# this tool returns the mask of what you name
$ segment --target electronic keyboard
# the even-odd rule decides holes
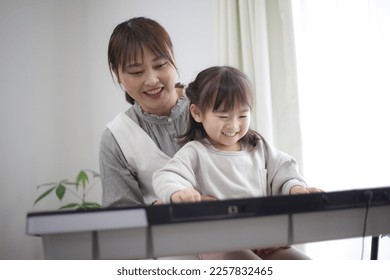
[[[27,214],[27,234],[41,236],[43,243],[45,258],[52,259],[138,259],[185,255],[202,253],[278,246],[357,237],[376,236],[390,233],[390,187],[373,188],[295,195],[287,195],[190,203],[129,207],[108,209],[104,208],[99,209],[34,212]]]

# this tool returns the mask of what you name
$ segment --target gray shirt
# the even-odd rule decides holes
[[[100,146],[100,170],[103,190],[102,201],[103,207],[116,207],[141,205],[145,204],[141,190],[133,167],[128,163],[111,131],[107,127],[102,134]],[[177,104],[173,107],[169,116],[158,116],[144,112],[137,102],[127,110],[126,114],[148,134],[160,150],[171,158],[180,148],[176,141],[176,137],[184,133],[187,127],[189,102],[187,98],[183,96],[178,99]],[[147,150],[144,155],[147,157]]]

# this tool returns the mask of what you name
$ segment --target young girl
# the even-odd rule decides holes
[[[312,192],[319,191],[314,188],[308,188],[299,173],[296,162],[291,156],[276,149],[269,144],[256,132],[249,128],[253,98],[251,83],[245,74],[236,68],[226,67],[211,67],[199,73],[194,82],[190,83],[185,93],[190,100],[190,124],[186,132],[180,139],[182,144],[186,143],[165,166],[154,174],[153,181],[154,190],[158,197],[165,203],[192,202],[201,201],[202,195],[209,196],[219,199],[227,199],[253,197]]]
[[[233,67],[211,67],[199,73],[194,82],[190,83],[186,90],[186,94],[190,101],[190,123],[186,132],[180,139],[180,144],[185,144],[165,166],[153,175],[153,186],[156,194],[165,203],[195,202],[210,198],[219,199],[227,199],[317,192],[322,190],[307,187],[303,179],[299,174],[296,161],[290,156],[269,145],[257,132],[249,128],[253,98],[251,83],[245,74]],[[200,258],[209,259],[238,259],[242,257],[246,259],[310,259],[294,247],[287,247],[267,248],[229,252],[200,254]]]

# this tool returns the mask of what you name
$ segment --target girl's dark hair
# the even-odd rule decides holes
[[[243,105],[252,108],[253,98],[253,90],[252,85],[248,77],[241,71],[233,67],[227,66],[216,66],[205,69],[198,74],[194,81],[189,84],[186,90],[186,94],[192,104],[196,105],[202,113],[211,108],[213,111],[220,110],[226,111],[231,110],[238,106]],[[179,143],[184,144],[190,141],[196,140],[200,141],[204,140],[207,136],[202,124],[195,121],[190,113],[188,128],[186,132],[179,137]],[[256,145],[261,137],[256,131],[249,129],[247,134],[240,140],[242,144]]]
[[[144,48],[147,48],[158,57],[162,57],[166,59],[176,68],[174,61],[173,45],[169,35],[165,29],[157,22],[151,19],[143,17],[135,17],[137,18],[132,18],[116,26],[110,38],[108,48],[108,61],[110,70],[116,74],[117,78],[119,77],[118,73],[121,69],[125,69],[126,65],[133,63],[139,56],[144,57]],[[133,105],[135,100],[126,93],[126,100]]]

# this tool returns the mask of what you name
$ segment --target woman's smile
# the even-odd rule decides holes
[[[148,95],[156,95],[162,92],[164,88],[165,87],[160,87],[156,88],[144,91],[144,93],[146,93]]]

